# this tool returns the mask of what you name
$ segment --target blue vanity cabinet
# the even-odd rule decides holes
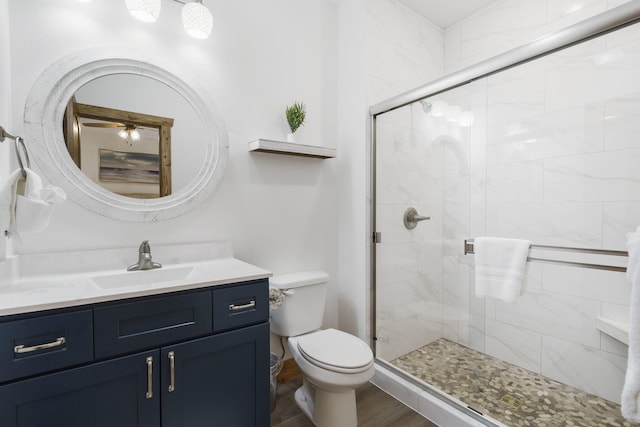
[[[162,366],[162,427],[214,426],[227,427],[266,427],[270,425],[269,389],[269,325],[264,323],[236,331],[227,332],[165,348],[161,350]]]
[[[0,387],[0,425],[8,427],[88,427],[106,427],[123,426],[160,427],[159,370],[159,350],[149,352],[121,357],[116,359],[28,379],[6,385]]]
[[[213,426],[236,427],[265,427],[270,426],[268,288],[267,278],[252,281],[64,309],[43,314],[35,313],[0,319],[0,357],[7,345],[6,357],[16,359],[9,364],[1,363],[0,376],[0,427],[196,427]],[[33,350],[24,357],[24,349]]]

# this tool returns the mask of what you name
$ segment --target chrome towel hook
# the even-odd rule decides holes
[[[7,138],[15,140],[17,137],[10,134],[2,127],[0,125],[0,142],[3,142],[5,138]]]
[[[22,137],[9,134],[4,128],[0,126],[0,142],[2,142],[6,139],[13,139],[15,146],[15,151],[18,161],[21,170],[22,176],[26,178],[25,165],[27,168],[31,168],[30,160],[26,146]]]

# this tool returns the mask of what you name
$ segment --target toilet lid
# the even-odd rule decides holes
[[[338,330],[332,329],[326,329],[306,335],[298,337],[298,341],[297,346],[303,356],[312,363],[327,369],[339,372],[361,372],[368,368],[371,364],[373,359],[373,355],[370,348],[360,339],[354,336]]]

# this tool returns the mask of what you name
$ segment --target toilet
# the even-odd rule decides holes
[[[366,343],[357,337],[335,329],[321,329],[325,307],[328,277],[327,273],[320,271],[310,271],[270,277],[270,286],[282,290],[285,296],[284,301],[276,310],[271,311],[271,332],[288,339],[289,348],[303,375],[303,384],[295,393],[296,403],[317,427],[357,427],[357,419],[355,389],[369,381],[373,376],[375,370],[372,351]]]

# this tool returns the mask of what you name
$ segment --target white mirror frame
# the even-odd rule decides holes
[[[182,215],[207,198],[213,193],[222,179],[228,155],[228,139],[226,127],[213,102],[199,84],[185,76],[178,77],[169,70],[171,66],[146,58],[141,53],[123,49],[100,48],[86,50],[64,57],[50,66],[38,77],[27,98],[24,116],[25,135],[29,150],[38,167],[51,183],[64,189],[68,196],[78,204],[98,214],[116,219],[137,222],[155,222]],[[102,76],[122,73],[139,75],[156,79],[181,94],[191,105],[206,129],[202,137],[205,144],[204,160],[195,178],[186,186],[170,196],[154,199],[138,199],[121,196],[105,189],[90,179],[75,165],[68,152],[64,141],[62,128],[64,111],[68,101],[80,87],[92,80]]]

